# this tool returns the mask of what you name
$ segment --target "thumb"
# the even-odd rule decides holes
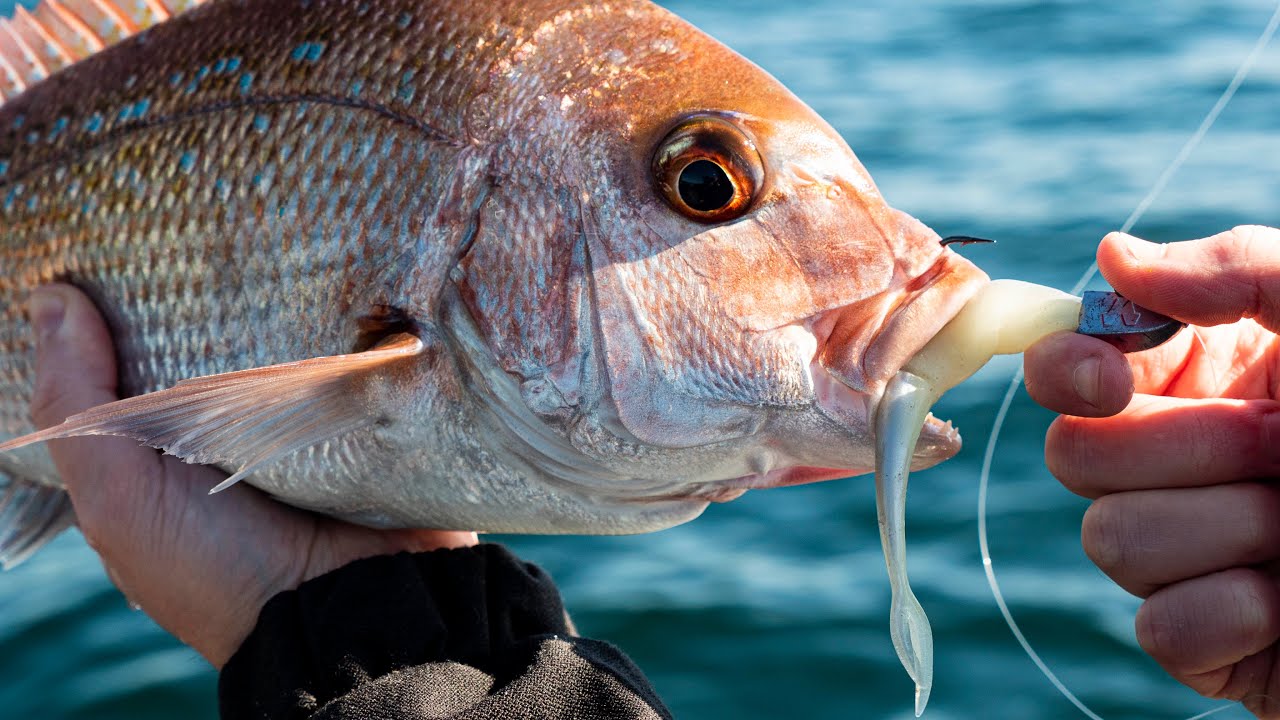
[[[89,298],[71,285],[53,284],[35,290],[28,301],[28,314],[36,336],[36,381],[31,403],[32,418],[39,428],[55,426],[71,415],[116,400],[117,368],[110,332]],[[70,495],[86,536],[97,535],[99,517],[108,525],[134,511],[130,504],[138,495],[137,488],[159,464],[156,452],[129,439],[113,437],[75,437],[50,441],[49,452]]]
[[[31,402],[32,420],[41,428],[57,425],[69,416],[94,406],[117,399],[115,392],[117,381],[116,366],[109,332],[97,311],[85,295],[70,285],[54,284],[35,289],[28,302],[28,314],[36,336],[36,382]]]
[[[1272,331],[1280,331],[1280,230],[1259,226],[1242,226],[1209,238],[1164,244],[1150,243],[1122,233],[1112,233],[1104,238],[1098,249],[1098,264],[1103,275],[1116,291],[1138,304],[1188,323],[1203,326],[1231,323],[1243,318],[1253,318]]]

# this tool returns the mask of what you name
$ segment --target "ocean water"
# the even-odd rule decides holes
[[[1208,110],[1273,10],[1270,0],[1132,2],[1089,0],[859,0],[669,0],[663,3],[772,72],[832,123],[856,150],[890,201],[947,234],[996,237],[1000,244],[963,250],[991,274],[1069,288],[1089,263],[1099,237],[1120,225]],[[862,478],[749,494],[684,526],[656,534],[626,538],[500,537],[554,574],[582,631],[621,645],[646,672],[679,718],[911,718],[911,684],[894,655],[887,629],[889,590],[876,532],[872,481]],[[1023,397],[1015,402],[995,466],[990,503],[991,550],[1006,596],[1032,643],[1081,698],[1105,718],[1183,718],[1216,706],[1171,681],[1134,643],[1132,619],[1139,602],[1109,583],[1084,557],[1077,538],[1085,502],[1063,490],[1043,468],[1041,439],[1052,416]],[[214,673],[196,656],[125,605],[78,534],[70,533],[20,569],[0,576],[0,718],[60,719],[215,718]],[[976,539],[976,494],[982,447],[1015,358],[1005,357],[947,396],[936,413],[956,421],[968,442],[956,460],[914,475],[907,509],[912,585],[933,622],[937,677],[927,718],[1078,718],[1023,654],[1001,621],[984,580]],[[1280,224],[1280,50],[1272,47],[1210,135],[1135,231],[1154,240],[1204,236],[1240,223]],[[1237,707],[1217,718],[1249,717]]]

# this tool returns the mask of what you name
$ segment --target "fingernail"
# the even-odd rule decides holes
[[[1149,242],[1128,234],[1118,234],[1123,241],[1126,252],[1135,260],[1144,261],[1158,258],[1162,253],[1161,245],[1156,243]]]
[[[65,303],[58,293],[47,291],[38,291],[33,293],[28,302],[28,314],[37,336],[37,342],[44,342],[56,334],[62,324],[65,314]]]
[[[1094,407],[1100,407],[1100,389],[1101,383],[1100,360],[1096,357],[1088,357],[1078,363],[1073,371],[1072,378],[1074,389],[1080,397]]]

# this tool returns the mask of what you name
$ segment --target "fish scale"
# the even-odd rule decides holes
[[[25,508],[59,511],[57,490],[31,492],[29,481],[58,486],[41,440],[85,434],[119,434],[223,470],[293,505],[377,527],[430,527],[491,532],[624,533],[669,528],[747,490],[861,474],[873,468],[870,416],[893,373],[986,281],[982,272],[940,244],[937,234],[886,204],[861,164],[834,130],[767,74],[678,18],[645,0],[441,0],[213,0],[49,76],[0,107],[0,252],[5,258],[0,367],[15,369],[1,388],[0,469],[23,481],[0,499],[0,561],[15,544],[4,528],[43,532]],[[137,397],[92,409],[36,434],[24,416],[31,392],[31,345],[21,306],[31,288],[57,278],[84,288],[104,314],[116,339],[123,393]],[[697,150],[735,178],[736,216],[692,211],[672,179]],[[916,466],[937,462],[958,451],[958,437],[934,421],[921,434]]]
[[[400,104],[402,74],[395,59],[425,40],[404,22],[424,9],[414,3],[322,3],[306,13],[294,12],[306,3],[225,3],[213,4],[84,61],[0,107],[0,152],[6,171],[0,182],[0,210],[6,271],[1,279],[0,364],[5,370],[0,435],[11,438],[34,430],[25,410],[32,386],[32,347],[22,305],[31,288],[58,278],[74,282],[98,301],[117,340],[122,389],[130,394],[152,391],[190,377],[351,350],[354,320],[368,311],[374,278],[408,247],[420,251],[437,189],[449,180],[428,170],[454,160],[459,150],[421,139],[429,119]],[[43,448],[33,446],[0,458],[0,467],[12,475],[49,484],[58,482]],[[369,181],[385,190],[371,195],[337,191]],[[331,88],[350,87],[358,76],[364,89],[358,96],[335,96]],[[351,161],[335,162],[339,145],[350,146]],[[297,307],[329,308],[321,314],[297,313]],[[186,33],[187,24],[216,32]],[[430,83],[429,73],[415,74],[415,82]],[[429,250],[414,262],[431,264]]]

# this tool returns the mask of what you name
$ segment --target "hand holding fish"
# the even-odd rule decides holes
[[[1065,415],[1051,426],[1045,447],[1048,467],[1070,490],[1096,500],[1084,517],[1081,539],[1090,558],[1119,585],[1146,600],[1135,620],[1139,644],[1175,678],[1204,695],[1239,700],[1260,718],[1280,718],[1280,583],[1274,570],[1280,557],[1280,488],[1268,480],[1280,473],[1280,246],[1280,229],[1242,227],[1205,239],[1158,246],[1115,233],[1104,239],[1097,254],[1101,271],[1116,290],[1138,304],[1197,326],[1161,347],[1126,357],[1098,340],[1062,334],[1045,339],[1026,353],[1027,386],[1035,400]]]
[[[241,483],[211,498],[206,492],[226,475],[211,467],[188,465],[124,438],[88,437],[52,442],[49,449],[69,492],[81,530],[123,592],[167,630],[197,650],[215,666],[221,667],[253,628],[262,605],[275,594],[362,557],[406,550],[416,551],[475,544],[473,533],[405,530],[381,531],[355,526],[288,507]],[[91,302],[73,287],[55,284],[34,292],[28,309],[37,333],[37,386],[31,403],[35,422],[44,428],[88,407],[115,400],[116,368],[109,332]]]

